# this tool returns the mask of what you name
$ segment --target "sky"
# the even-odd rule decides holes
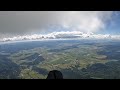
[[[70,32],[74,31],[78,31],[86,33],[90,33],[90,32],[98,34],[120,34],[120,12],[118,11],[0,11],[0,38],[4,38],[11,37],[19,35],[27,35],[38,34],[42,34],[40,33],[46,34],[54,32],[59,32],[63,31],[65,32],[69,31]]]

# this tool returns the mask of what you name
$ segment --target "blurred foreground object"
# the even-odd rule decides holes
[[[63,79],[63,76],[61,72],[56,70],[52,70],[54,71],[50,71],[47,77],[47,79]]]

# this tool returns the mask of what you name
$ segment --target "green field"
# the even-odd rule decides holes
[[[40,79],[45,79],[46,77],[46,75],[42,75],[42,72],[41,74],[33,70],[32,69],[33,65],[34,66],[38,68],[43,69],[49,72],[51,70],[61,70],[68,69],[72,70],[77,66],[78,69],[80,70],[97,63],[105,64],[105,63],[109,62],[106,57],[108,56],[102,55],[98,55],[97,52],[100,49],[96,46],[88,45],[78,45],[76,49],[76,47],[65,49],[65,46],[70,47],[66,44],[62,46],[58,46],[58,48],[54,49],[52,49],[48,47],[39,47],[27,50],[23,50],[9,56],[8,58],[21,67],[20,78],[29,79],[29,78],[33,79],[42,78]],[[37,57],[42,56],[44,59],[45,60],[35,63],[37,58],[33,56],[37,54]],[[30,56],[30,60],[29,58]]]

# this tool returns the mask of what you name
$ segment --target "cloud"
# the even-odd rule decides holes
[[[120,40],[120,35],[116,35],[104,34],[99,34],[89,33],[85,33],[78,31],[69,31],[65,32],[54,32],[47,34],[40,34],[26,35],[21,36],[19,35],[20,36],[15,36],[11,38],[6,38],[0,39],[0,42],[4,42],[15,41],[20,41],[35,40],[53,40],[60,39],[58,40],[64,39],[68,39],[66,40],[71,39],[104,39],[111,40],[109,39],[114,40],[112,39],[116,40]]]
[[[60,26],[68,30],[68,28],[71,32],[72,30],[75,31],[75,30],[83,32],[96,32],[100,30],[105,27],[105,22],[110,19],[113,12],[111,11],[0,11],[0,38],[5,37],[18,35],[22,35],[36,33],[41,33],[39,32],[43,31],[47,32],[51,26]],[[54,29],[53,32],[55,31]]]
[[[100,12],[102,11],[90,11],[88,12],[83,11],[79,12],[70,12],[66,13],[68,12],[64,13],[62,20],[63,18],[63,23],[62,21],[63,26],[64,26],[71,29],[78,30],[85,32],[95,32],[105,27],[105,22],[109,19],[111,18],[112,12],[108,12],[104,11]]]

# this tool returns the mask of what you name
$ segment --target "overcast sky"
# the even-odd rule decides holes
[[[114,12],[112,11],[0,11],[0,38],[5,37],[7,37],[11,35],[13,36],[16,35],[22,35],[27,34],[38,33],[45,32],[45,33],[57,31],[58,29],[58,27],[63,27],[61,28],[62,30],[60,31],[67,31],[67,30],[71,31],[76,30],[74,31],[89,32],[95,32],[93,33],[101,32],[105,30],[106,30],[107,22],[109,22],[114,21],[112,17]],[[118,11],[115,15],[117,16],[119,14]],[[110,23],[113,25],[114,25],[114,23]]]

